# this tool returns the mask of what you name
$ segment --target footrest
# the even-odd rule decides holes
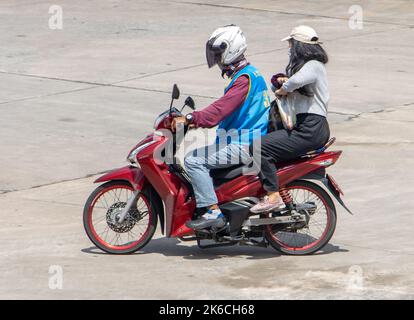
[[[231,241],[219,243],[215,243],[206,245],[202,245],[200,239],[198,239],[197,242],[198,247],[202,249],[214,248],[219,247],[232,246],[238,243],[238,241]]]
[[[243,240],[244,236],[240,235],[241,236],[224,236],[223,239],[230,241],[239,241]]]
[[[264,239],[261,241],[260,242],[253,239],[248,240],[250,241],[242,241],[241,240],[240,245],[252,246],[263,247],[265,248],[268,247],[268,244],[266,240]]]

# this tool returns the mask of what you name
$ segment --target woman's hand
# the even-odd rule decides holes
[[[277,97],[285,96],[289,93],[282,88],[284,87],[281,87],[281,88],[275,91],[276,98]]]
[[[287,81],[288,81],[289,78],[287,77],[278,77],[277,80],[277,82],[281,85]]]

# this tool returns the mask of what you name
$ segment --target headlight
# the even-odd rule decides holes
[[[150,145],[156,142],[157,141],[150,141],[148,142],[143,144],[138,147],[130,152],[130,153],[127,157],[127,159],[131,164],[138,165],[136,158],[138,153],[143,150]]]

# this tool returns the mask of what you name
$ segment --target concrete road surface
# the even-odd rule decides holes
[[[414,237],[413,233],[414,181],[414,1],[357,1],[363,17],[361,30],[352,18],[355,13],[354,1],[257,1],[187,0],[163,1],[3,0],[0,4],[0,240],[0,298],[85,299],[111,298],[116,299],[284,299],[288,298],[345,299],[414,298]],[[171,85],[178,82],[183,96],[192,95],[200,109],[221,95],[225,83],[217,69],[208,69],[205,63],[204,48],[206,40],[215,27],[230,23],[241,25],[249,41],[248,58],[269,79],[272,74],[283,69],[287,62],[286,44],[279,41],[297,24],[312,25],[318,32],[330,57],[328,72],[331,96],[329,115],[332,135],[337,137],[337,143],[331,148],[345,151],[338,163],[329,170],[345,191],[345,200],[356,214],[352,217],[340,209],[337,230],[329,245],[313,256],[299,257],[282,256],[270,248],[234,247],[201,250],[194,244],[163,238],[158,230],[153,240],[140,252],[126,257],[104,254],[92,245],[84,233],[81,219],[84,202],[94,188],[93,181],[98,173],[124,164],[127,152],[145,134],[150,132],[154,118],[168,107]],[[54,4],[61,7],[63,20],[62,29],[50,29],[55,12]],[[53,289],[56,270],[62,274],[63,286]]]

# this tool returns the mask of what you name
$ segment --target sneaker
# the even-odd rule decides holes
[[[190,228],[195,230],[199,230],[208,228],[212,227],[219,228],[223,227],[225,225],[225,221],[224,216],[221,212],[222,211],[215,209],[217,210],[209,210],[200,218],[199,219],[186,222],[186,226]]]
[[[250,212],[255,213],[262,213],[272,211],[278,211],[282,210],[286,208],[286,206],[282,200],[281,200],[274,202],[270,202],[267,196],[265,196],[261,201],[250,209]]]

